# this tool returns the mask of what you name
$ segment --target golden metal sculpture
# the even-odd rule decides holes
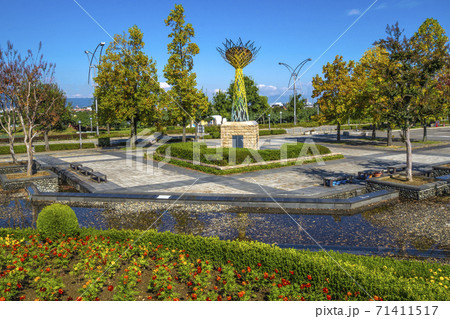
[[[244,44],[240,38],[236,43],[228,39],[223,44],[224,48],[217,48],[223,59],[236,69],[235,76],[235,82],[233,94],[232,121],[237,122],[248,121],[249,119],[248,110],[245,87],[244,77],[242,69],[254,60],[260,48],[254,48],[254,42],[249,41]]]

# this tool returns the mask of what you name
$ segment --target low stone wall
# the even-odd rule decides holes
[[[433,166],[433,176],[436,177],[448,175],[450,174],[450,167],[445,166],[441,165],[437,165],[439,166]],[[449,164],[450,164],[450,163],[446,163]]]
[[[14,173],[25,172],[26,170],[26,164],[10,164],[12,165],[4,166],[0,166],[0,174],[9,174]]]
[[[450,184],[444,181],[438,181],[430,178],[430,183],[425,185],[417,186],[406,185],[387,181],[383,181],[376,178],[371,179],[367,180],[366,187],[369,192],[380,190],[398,190],[401,198],[419,200],[442,195],[449,191]]]
[[[5,174],[0,175],[0,179],[3,189],[8,190],[14,190],[24,188],[33,185],[41,192],[59,192],[58,180],[58,176],[51,171],[45,170],[50,175],[42,176],[33,176],[25,178],[15,179],[8,179]]]
[[[248,121],[244,122],[228,122],[221,125],[221,146],[225,148],[233,147],[232,143],[233,139],[233,136],[240,135],[243,137],[243,148],[259,149],[259,130],[258,123],[254,121]]]

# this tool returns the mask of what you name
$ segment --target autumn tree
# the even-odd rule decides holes
[[[27,164],[27,175],[31,176],[33,173],[32,169],[34,152],[33,145],[33,140],[39,133],[38,128],[39,124],[46,114],[50,112],[54,106],[55,102],[54,98],[49,99],[44,90],[42,90],[42,86],[53,83],[54,65],[45,61],[42,54],[40,54],[41,46],[40,42],[38,51],[35,56],[30,49],[28,51],[26,57],[22,59],[19,54],[16,58],[16,67],[10,72],[11,86],[9,94],[17,110],[17,116],[23,132],[26,149],[28,163]],[[44,101],[46,101],[45,107],[43,107]]]
[[[99,116],[100,120],[106,123],[113,123],[117,120],[129,121],[131,125],[131,147],[134,147],[137,134],[137,127],[138,121],[144,125],[149,125],[158,120],[159,108],[158,109],[159,95],[161,91],[158,80],[157,75],[156,63],[143,52],[144,45],[143,38],[143,34],[139,28],[135,25],[128,30],[128,34],[118,35],[114,35],[114,41],[110,43],[98,67],[98,75],[94,80],[98,85],[95,89],[95,95],[98,100]]]
[[[170,27],[172,32],[167,36],[173,40],[167,45],[169,56],[168,62],[164,68],[164,75],[170,87],[165,98],[165,106],[169,109],[171,122],[181,124],[183,129],[183,134],[182,141],[186,142],[186,126],[191,122],[196,122],[208,111],[208,101],[206,96],[201,91],[196,88],[196,75],[193,71],[194,62],[193,57],[199,53],[199,47],[191,40],[195,35],[193,26],[185,21],[184,9],[182,5],[175,5],[175,9],[171,10],[169,15],[165,21],[166,26]]]
[[[46,151],[50,150],[49,144],[48,133],[59,124],[69,111],[66,108],[66,99],[65,92],[60,89],[56,83],[42,84],[39,88],[44,96],[40,106],[43,113],[39,120],[38,127],[37,126],[38,131],[42,132],[44,137]]]
[[[320,123],[325,123],[323,122],[337,124],[337,140],[340,141],[341,133],[340,135],[341,126],[349,117],[352,112],[352,100],[353,96],[352,91],[352,83],[351,79],[354,66],[354,61],[345,62],[342,56],[337,55],[332,63],[327,63],[323,68],[323,78],[318,75],[314,76],[312,83],[314,88],[312,98],[318,98],[317,103],[319,105],[321,113],[317,116]]]
[[[388,62],[388,52],[383,48],[379,46],[374,46],[365,52],[359,61],[356,63],[352,78],[353,84],[353,95],[354,93],[353,105],[355,112],[359,118],[371,118],[373,128],[372,135],[372,139],[376,139],[376,129],[377,125],[387,122],[387,144],[389,147],[392,143],[392,127],[388,120],[389,105],[388,100],[383,93],[384,80],[382,73]]]
[[[2,128],[8,136],[10,153],[13,163],[17,163],[17,159],[15,155],[14,146],[15,135],[17,131],[17,109],[13,98],[14,90],[13,86],[14,81],[13,76],[17,73],[21,63],[21,59],[18,51],[13,49],[13,46],[9,41],[5,50],[0,49],[0,112],[1,110],[0,119],[0,124]]]

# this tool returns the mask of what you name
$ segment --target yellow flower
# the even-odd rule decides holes
[[[438,284],[442,286],[443,285],[442,282],[438,282],[440,283]]]
[[[434,279],[434,276],[429,277],[432,279]]]
[[[383,266],[384,269],[387,269],[387,266]]]
[[[434,280],[430,280],[431,284],[432,283],[436,282]]]
[[[439,278],[441,282],[442,280],[443,282],[444,278],[442,276]]]
[[[36,282],[41,278],[39,276],[35,278],[34,281]]]
[[[447,285],[443,285],[445,286],[443,287],[447,289],[448,288]]]
[[[432,273],[435,275],[437,275],[437,272]]]
[[[115,263],[115,261],[113,261],[112,260],[111,265],[114,265]]]
[[[442,271],[439,267],[438,270],[440,273]]]
[[[428,270],[431,272],[433,272],[433,270],[431,269]]]

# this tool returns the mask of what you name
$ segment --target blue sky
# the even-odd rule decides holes
[[[254,62],[244,69],[244,73],[252,77],[260,87],[261,94],[269,96],[269,102],[275,102],[287,87],[289,75],[286,69],[277,63],[282,62],[295,66],[306,57],[314,59],[303,68],[306,72],[300,80],[302,88],[307,96],[311,94],[311,78],[322,71],[322,65],[333,60],[337,54],[343,55],[346,60],[357,59],[378,39],[385,37],[385,27],[398,21],[408,36],[413,34],[426,18],[436,18],[445,30],[450,30],[450,0],[380,0],[331,48],[318,61],[314,62],[375,0],[308,1],[298,0],[258,1],[238,0],[219,1],[121,0],[76,0],[110,35],[121,33],[135,24],[144,32],[145,52],[157,62],[159,81],[164,82],[162,70],[167,61],[167,48],[169,28],[163,22],[176,2],[182,4],[185,10],[186,21],[192,23],[196,33],[194,40],[199,46],[201,52],[195,58],[194,70],[197,74],[198,86],[210,95],[217,89],[227,89],[234,76],[234,70],[220,56],[216,49],[226,38],[252,40],[262,49]],[[92,87],[87,84],[88,62],[84,50],[93,51],[99,42],[104,41],[108,43],[112,40],[73,0],[2,0],[0,15],[0,46],[4,48],[9,39],[20,52],[37,49],[40,40],[43,44],[42,51],[46,60],[56,63],[56,81],[66,92],[68,97],[91,97]]]

